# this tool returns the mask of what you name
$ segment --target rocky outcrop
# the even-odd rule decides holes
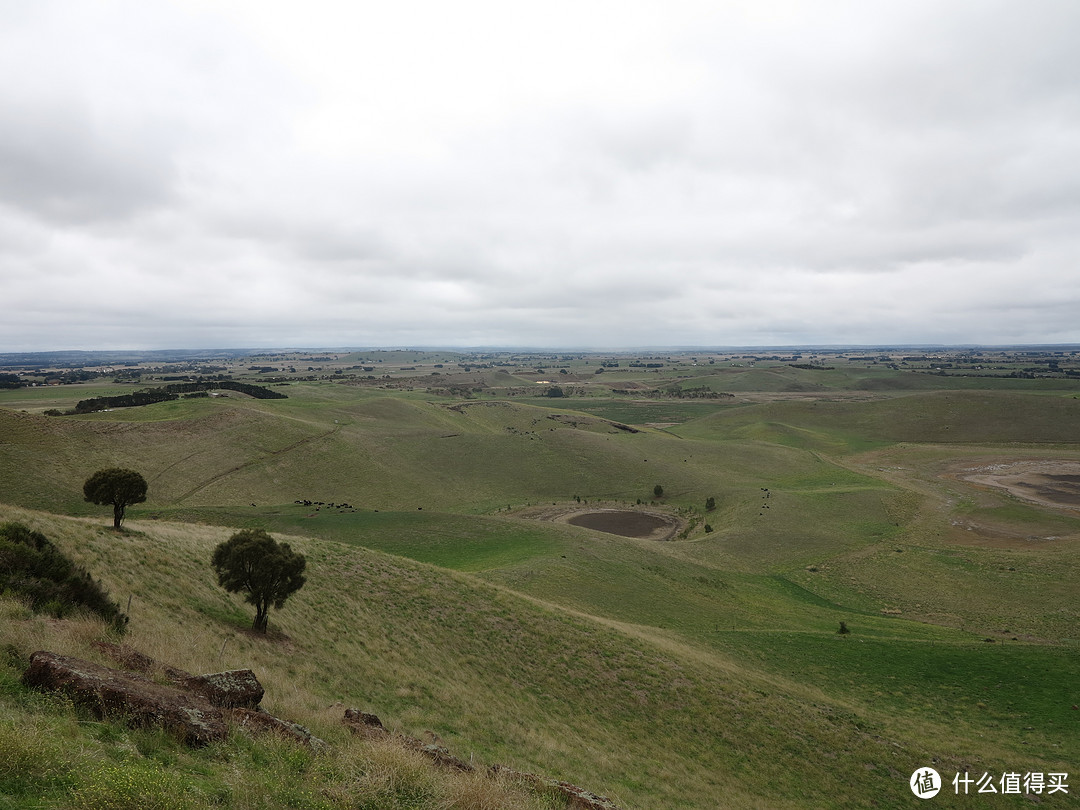
[[[364,712],[354,708],[346,708],[342,722],[351,732],[368,740],[394,739],[404,747],[418,752],[426,756],[437,766],[448,769],[469,772],[474,770],[473,766],[455,756],[447,749],[435,743],[425,743],[420,739],[403,734],[392,735],[383,725],[381,721],[376,715]]]
[[[203,695],[215,706],[223,708],[243,708],[258,710],[265,691],[250,669],[235,670],[204,675],[195,675],[168,665],[160,664],[150,657],[127,645],[100,641],[94,643],[95,648],[106,654],[125,669],[147,675],[159,674],[176,687]]]
[[[391,734],[383,725],[380,719],[374,714],[363,712],[354,708],[346,708],[342,723],[354,734],[370,740],[388,738]]]
[[[231,727],[255,734],[272,733],[320,751],[328,746],[302,726],[284,721],[257,708],[265,692],[250,669],[196,676],[158,663],[126,645],[99,643],[98,647],[117,662],[136,671],[119,670],[77,658],[44,651],[33,652],[22,682],[30,687],[62,694],[100,719],[126,723],[133,727],[163,728],[190,746],[204,746],[227,738]],[[389,732],[376,715],[346,708],[342,722],[355,734],[369,740],[387,740],[424,755],[439,768],[471,773],[476,769],[439,744],[436,736],[429,744],[415,737]],[[569,807],[578,810],[620,810],[612,801],[571,784],[494,765],[487,771],[493,777],[512,778],[536,790],[561,794]],[[151,674],[169,681],[166,685],[150,679]]]
[[[264,711],[255,711],[243,708],[224,709],[225,716],[236,726],[248,732],[256,735],[270,733],[283,738],[289,739],[318,751],[326,750],[328,746],[326,742],[315,736],[304,726],[280,719]]]
[[[342,722],[351,732],[370,740],[396,740],[404,747],[420,752],[431,759],[437,766],[462,771],[471,772],[475,770],[474,766],[456,757],[445,748],[433,743],[427,744],[416,738],[405,735],[393,734],[387,730],[377,716],[354,708],[346,708]],[[566,806],[575,810],[621,810],[611,799],[598,795],[567,782],[518,771],[497,764],[488,769],[488,774],[493,777],[505,777],[524,784],[535,790],[557,793],[566,801]]]
[[[453,755],[447,748],[434,743],[425,743],[421,740],[401,734],[401,742],[404,747],[417,751],[430,759],[436,766],[446,769],[467,772],[473,772],[475,767]]]
[[[135,727],[159,727],[168,730],[190,746],[201,746],[225,739],[229,733],[222,711],[201,695],[185,692],[175,687],[158,684],[143,675],[116,670],[76,658],[39,650],[30,656],[30,665],[23,677],[23,683],[31,687],[60,693],[101,719],[119,720]]]
[[[264,690],[250,669],[243,669],[205,675],[189,676],[176,685],[204,696],[214,705],[222,708],[235,709],[241,708],[257,711],[264,695]]]
[[[159,727],[167,730],[189,745],[200,746],[226,739],[231,724],[255,734],[272,733],[317,749],[325,747],[325,743],[302,726],[282,720],[258,709],[265,691],[250,669],[196,676],[171,667],[160,667],[149,657],[121,645],[102,645],[100,647],[116,660],[127,663],[139,671],[132,672],[121,671],[80,659],[43,651],[33,653],[22,681],[28,686],[61,693],[99,718],[120,721],[134,727]],[[146,675],[158,670],[171,684],[158,684]]]
[[[567,807],[576,810],[619,810],[618,806],[607,797],[599,796],[573,784],[567,782],[539,776],[535,774],[516,771],[497,764],[491,767],[490,771],[492,775],[501,775],[530,785],[535,789],[553,791],[563,796],[567,803]]]

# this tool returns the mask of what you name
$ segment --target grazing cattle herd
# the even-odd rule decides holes
[[[310,507],[314,505],[318,511],[324,506],[331,509],[348,510],[356,511],[354,507],[348,503],[336,503],[330,502],[314,501],[307,499],[296,499],[293,504],[306,506]]]

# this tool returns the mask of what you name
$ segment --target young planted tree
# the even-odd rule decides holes
[[[126,509],[129,505],[145,502],[147,492],[147,483],[141,474],[133,470],[120,468],[107,468],[95,472],[84,484],[83,488],[85,501],[99,505],[113,505],[114,529],[119,531],[125,514]]]
[[[293,551],[288,543],[279,543],[262,529],[241,530],[215,548],[211,563],[217,574],[219,585],[232,593],[242,593],[246,601],[257,609],[252,629],[265,633],[267,629],[269,608],[271,604],[280,611],[288,597],[305,585],[306,579],[303,575],[306,565],[306,557]]]

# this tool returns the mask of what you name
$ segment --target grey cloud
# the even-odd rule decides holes
[[[120,133],[104,131],[78,102],[62,106],[4,104],[0,97],[0,194],[0,200],[61,224],[77,224],[102,219],[126,217],[173,200],[176,175],[164,134],[152,125],[133,132]]]
[[[222,3],[197,11],[132,2],[106,7],[45,1],[0,30],[0,275],[8,301],[37,307],[33,319],[0,324],[0,346],[35,338],[53,346],[130,340],[129,345],[448,343],[597,345],[678,343],[976,341],[1080,338],[1063,314],[1080,296],[1076,274],[1080,189],[1080,58],[1073,44],[1080,7],[1050,0],[1020,7],[1010,3],[661,4],[635,0],[617,17],[584,13],[564,40],[558,26],[510,25],[507,42],[476,41],[468,54],[427,33],[440,61],[396,65],[399,50],[370,32],[403,37],[411,22],[387,8],[311,6]],[[467,30],[478,9],[467,3],[454,11],[454,30]],[[340,31],[363,32],[363,54]],[[133,291],[106,301],[102,286]]]

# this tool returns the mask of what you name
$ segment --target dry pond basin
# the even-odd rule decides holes
[[[521,513],[524,517],[568,524],[625,537],[658,540],[672,540],[682,528],[683,521],[672,515],[663,512],[644,509],[601,507],[584,507],[576,506],[554,506],[528,509]]]

